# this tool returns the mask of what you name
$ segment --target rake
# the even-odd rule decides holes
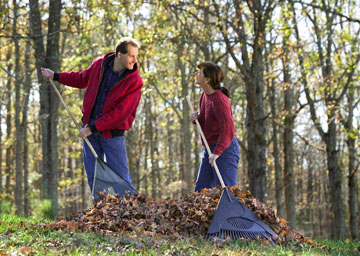
[[[233,195],[229,191],[226,187],[216,163],[215,161],[214,167],[221,184],[222,189],[223,189],[221,197],[216,209],[213,219],[206,235],[206,239],[212,239],[216,237],[223,239],[230,237],[235,240],[242,238],[255,240],[258,239],[263,239],[270,240],[274,243],[276,243],[274,239],[275,232],[258,218],[255,214],[244,205]],[[195,121],[200,134],[206,147],[208,153],[210,156],[211,151],[200,125],[197,119]],[[194,109],[189,97],[190,96],[186,96],[189,105],[192,113],[194,113]]]

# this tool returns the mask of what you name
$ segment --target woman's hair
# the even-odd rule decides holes
[[[210,80],[210,85],[213,89],[217,90],[221,90],[227,97],[231,98],[229,90],[223,86],[221,86],[221,82],[223,81],[224,77],[224,73],[222,69],[218,65],[214,63],[209,61],[205,61],[198,64],[197,67],[199,69],[203,68],[203,73],[205,78],[209,78]]]

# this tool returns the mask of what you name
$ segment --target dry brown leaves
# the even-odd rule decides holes
[[[221,195],[221,186],[213,189],[205,189],[200,193],[193,192],[177,199],[167,199],[155,201],[148,197],[143,193],[130,197],[120,197],[112,195],[101,195],[101,200],[92,208],[79,212],[69,218],[61,218],[47,225],[54,230],[84,231],[99,232],[109,234],[119,234],[125,232],[135,232],[143,235],[147,235],[157,237],[166,236],[175,238],[179,238],[185,236],[195,236],[204,237],[209,227]],[[257,217],[274,230],[278,236],[276,239],[279,244],[291,242],[302,243],[304,242],[312,244],[314,243],[299,233],[290,229],[286,220],[277,216],[272,208],[256,200],[249,191],[241,190],[234,186],[230,190],[239,200],[257,215]]]

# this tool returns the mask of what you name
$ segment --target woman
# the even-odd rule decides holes
[[[200,85],[203,90],[200,99],[200,113],[191,113],[191,118],[194,123],[197,118],[212,152],[210,157],[205,147],[194,191],[200,192],[204,188],[213,188],[220,183],[214,168],[215,160],[219,169],[225,185],[230,186],[236,185],[237,181],[237,169],[239,158],[239,147],[238,142],[235,136],[235,129],[230,101],[230,93],[226,88],[220,85],[224,77],[222,69],[217,65],[208,61],[196,65],[200,69],[196,74],[196,83]]]

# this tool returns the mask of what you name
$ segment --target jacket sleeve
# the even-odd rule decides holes
[[[87,88],[90,77],[91,72],[97,72],[94,70],[95,62],[100,60],[98,59],[97,59],[93,61],[93,62],[89,67],[81,71],[77,72],[60,72],[59,74],[58,81],[62,84],[72,87],[78,88],[80,89]],[[101,70],[97,71],[100,72],[100,71]]]
[[[96,131],[102,132],[107,130],[116,129],[118,125],[128,121],[129,118],[133,120],[136,114],[136,110],[139,104],[141,96],[141,89],[143,85],[141,78],[139,78],[128,90],[125,95],[112,111],[108,112],[95,121]],[[131,118],[129,117],[134,116]]]

